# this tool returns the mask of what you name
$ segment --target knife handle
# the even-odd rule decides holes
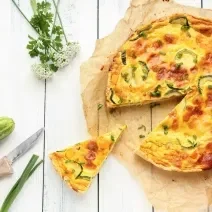
[[[6,158],[8,157],[4,157],[0,159],[0,177],[4,177],[5,176],[10,175],[14,172],[13,171],[10,161]]]

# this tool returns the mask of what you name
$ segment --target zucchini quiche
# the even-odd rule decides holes
[[[196,172],[212,168],[212,74],[199,76],[196,86],[192,88],[185,97],[161,123],[149,134],[147,138],[143,140],[136,152],[140,156],[160,168],[171,171],[192,172]]]
[[[174,15],[157,20],[145,26],[139,26],[126,42],[123,44],[114,58],[109,70],[108,77],[108,82],[106,92],[106,101],[109,108],[134,105],[141,105],[166,99],[177,96],[185,96],[197,79],[196,74],[207,69],[208,73],[212,68],[212,21],[185,14],[174,14]]]
[[[91,183],[93,178],[97,175],[101,167],[116,143],[122,134],[126,127],[125,125],[118,127],[112,131],[98,137],[94,139],[92,139],[78,143],[71,147],[65,149],[61,151],[57,151],[50,154],[49,156],[52,162],[54,167],[59,174],[68,185],[70,187],[75,191],[83,193],[88,189]]]

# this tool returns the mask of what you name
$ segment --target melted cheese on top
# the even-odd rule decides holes
[[[143,140],[137,152],[137,154],[157,166],[166,170],[170,170],[187,172],[200,171],[212,168],[212,91],[212,73],[209,77],[201,78],[197,86],[194,90],[189,92],[186,96],[164,120],[149,134],[147,138]]]
[[[203,62],[211,52],[212,46],[212,37],[200,32],[199,28],[196,27],[197,23],[193,20],[194,18],[188,15],[178,15],[179,17],[183,16],[187,19],[190,26],[188,30],[182,30],[182,23],[170,23],[172,17],[154,22],[149,25],[139,27],[136,31],[123,45],[115,57],[108,73],[108,83],[106,95],[107,97],[107,107],[118,107],[122,106],[144,104],[157,101],[175,96],[180,96],[185,95],[190,87],[195,84],[197,73],[203,71]],[[211,63],[207,64],[207,71],[212,69],[212,59]],[[206,23],[202,26],[206,27]]]
[[[91,183],[93,178],[97,175],[103,163],[106,159],[123,132],[127,127],[124,125],[110,132],[91,140],[81,142],[71,147],[65,149],[61,151],[54,152],[49,155],[54,167],[59,174],[70,187],[74,190],[78,192],[85,192],[89,187]]]

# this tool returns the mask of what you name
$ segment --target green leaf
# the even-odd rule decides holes
[[[53,64],[48,65],[50,66],[50,68],[53,72],[57,72],[58,68],[58,67]]]

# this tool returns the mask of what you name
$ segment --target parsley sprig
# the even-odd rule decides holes
[[[33,70],[38,77],[42,79],[46,79],[51,78],[54,72],[58,71],[58,69],[62,68],[67,65],[68,65],[70,61],[74,58],[79,50],[79,44],[76,42],[71,42],[73,43],[68,42],[67,38],[64,31],[61,18],[58,11],[59,0],[56,6],[55,0],[52,0],[53,4],[55,8],[55,16],[52,12],[51,4],[49,2],[45,1],[40,2],[36,2],[36,0],[30,0],[32,9],[34,13],[30,20],[24,14],[14,0],[11,0],[14,4],[28,22],[38,34],[37,39],[29,35],[29,41],[27,47],[29,54],[32,58],[38,57],[41,63],[42,64],[34,64],[32,67]],[[59,19],[60,25],[55,25],[57,16]]]

